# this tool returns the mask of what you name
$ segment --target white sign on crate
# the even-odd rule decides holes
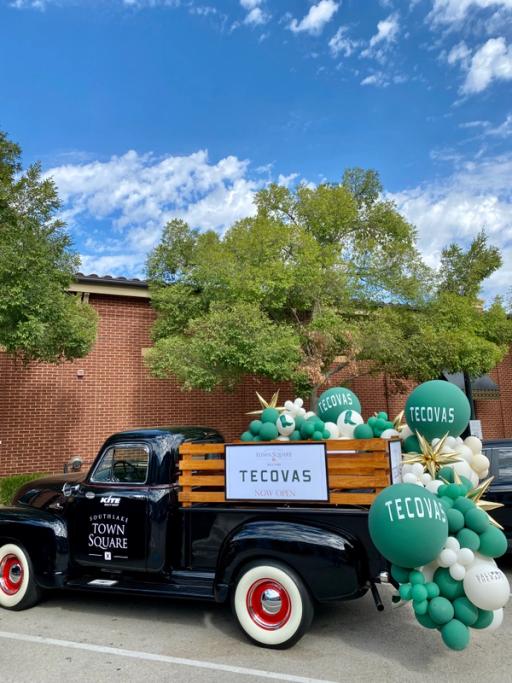
[[[295,444],[288,442],[281,443],[225,445],[225,466],[226,500],[232,500],[292,502],[328,502],[329,498],[326,448],[324,443]]]
[[[402,483],[402,461],[401,440],[390,441],[388,445],[388,449],[390,466],[391,484]]]

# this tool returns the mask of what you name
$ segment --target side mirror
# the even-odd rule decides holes
[[[64,473],[73,472],[78,472],[81,470],[83,462],[82,458],[79,456],[73,456],[64,466]]]

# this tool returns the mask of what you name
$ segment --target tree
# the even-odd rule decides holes
[[[167,224],[161,242],[147,260],[153,304],[158,314],[153,333],[155,344],[146,361],[157,376],[175,375],[185,389],[233,388],[244,375],[253,374],[293,382],[298,392],[310,392],[314,404],[318,391],[332,375],[343,369],[350,378],[368,372],[389,372],[394,378],[423,380],[436,377],[444,370],[464,370],[475,376],[487,371],[502,358],[512,337],[511,325],[499,300],[486,312],[476,305],[481,282],[500,264],[493,247],[488,247],[481,234],[466,253],[452,244],[443,254],[442,278],[424,265],[416,245],[416,231],[382,195],[380,181],[375,171],[347,170],[341,184],[322,184],[314,189],[301,184],[294,190],[274,184],[256,194],[256,216],[238,221],[221,236],[211,231],[201,233],[176,220]],[[466,266],[470,262],[473,276],[467,277]]]
[[[54,183],[48,179],[42,179],[40,164],[34,164],[23,173],[20,159],[21,151],[18,145],[10,141],[4,133],[0,132],[0,346],[10,354],[21,358],[26,362],[33,360],[56,362],[86,355],[95,341],[97,313],[89,305],[83,304],[67,291],[80,260],[70,249],[70,239],[64,231],[64,224],[55,217],[60,205]]]

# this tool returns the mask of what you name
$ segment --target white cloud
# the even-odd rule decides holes
[[[490,136],[494,136],[504,138],[512,136],[512,114],[508,114],[505,120],[499,125],[493,128],[487,128],[484,134]]]
[[[249,25],[262,25],[268,22],[271,17],[262,7],[264,0],[240,0],[240,4],[243,9],[247,10],[247,15],[246,15],[243,23]]]
[[[63,217],[77,237],[86,234],[90,239],[91,253],[82,253],[83,269],[105,274],[142,275],[147,251],[157,243],[164,224],[173,217],[183,218],[194,227],[222,231],[234,221],[254,213],[253,196],[264,181],[255,181],[248,177],[248,162],[233,156],[226,157],[215,163],[210,162],[206,151],[199,151],[187,156],[168,156],[162,157],[130,151],[104,162],[96,161],[83,164],[67,164],[50,169],[45,175],[54,177],[63,205]],[[110,251],[100,256],[94,247],[95,235],[110,246]],[[105,225],[112,226],[108,231],[101,228]]]
[[[433,266],[438,265],[442,248],[449,242],[454,241],[467,246],[479,231],[485,228],[491,243],[501,248],[504,266],[490,278],[485,290],[487,297],[500,293],[506,293],[512,281],[512,154],[465,164],[451,176],[438,182],[424,184],[418,187],[389,195],[396,203],[399,209],[418,229],[421,249],[427,261]]]
[[[461,89],[462,93],[467,94],[472,94],[481,92],[487,88],[494,80],[512,80],[512,44],[508,45],[503,37],[490,39],[474,53],[467,67],[467,72],[465,81]]]
[[[377,27],[377,32],[372,36],[366,49],[361,52],[361,56],[370,58],[374,58],[381,62],[385,60],[386,53],[392,44],[396,42],[400,30],[399,15],[396,13],[390,15],[385,19],[378,22]]]
[[[262,1],[263,0],[240,0],[240,3],[243,8],[249,11],[255,8],[260,5],[261,5]]]
[[[448,64],[452,65],[460,62],[463,64],[467,64],[471,53],[469,49],[463,41],[452,47],[446,58]]]
[[[303,17],[301,21],[293,18],[288,27],[293,33],[306,32],[312,35],[319,35],[327,23],[331,20],[338,9],[339,3],[332,0],[321,0],[316,4],[312,5],[309,10],[308,14]]]
[[[508,10],[512,9],[512,0],[433,0],[433,6],[431,11],[428,16],[428,20],[432,21],[435,24],[448,24],[461,23],[467,16],[471,9],[503,9]]]
[[[379,87],[386,87],[390,84],[386,77],[382,72],[377,72],[368,76],[361,80],[360,85],[367,86],[371,85]]]
[[[352,54],[358,46],[360,42],[355,41],[348,37],[348,26],[340,26],[336,32],[329,41],[328,43],[332,56],[336,58],[339,54],[343,54],[343,56],[348,57]]]

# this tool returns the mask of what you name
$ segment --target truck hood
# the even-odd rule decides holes
[[[62,489],[65,483],[77,484],[83,481],[87,475],[87,471],[83,472],[54,475],[31,481],[21,487],[14,496],[12,503],[14,505],[26,505],[41,509],[46,509],[57,504],[62,504],[65,499],[62,493]]]

